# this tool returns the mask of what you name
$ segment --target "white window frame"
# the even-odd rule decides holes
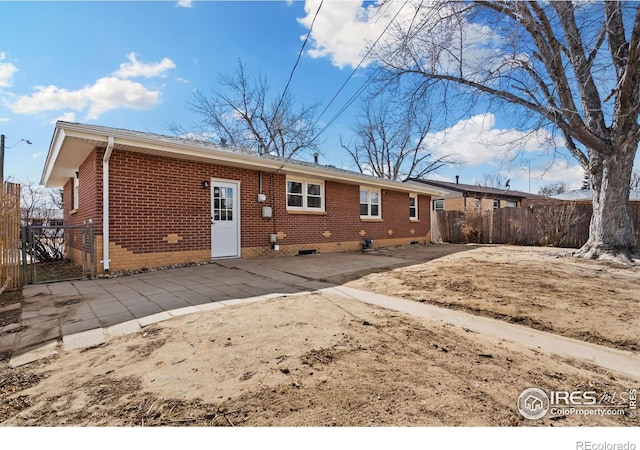
[[[77,171],[76,174],[73,179],[73,210],[78,210],[79,208],[79,176]]]
[[[325,186],[324,181],[315,179],[295,178],[286,178],[286,207],[287,211],[297,211],[320,212],[325,212]],[[290,194],[289,189],[289,183],[300,183],[302,186],[302,206],[289,206],[289,195],[299,195],[297,194]],[[310,197],[308,193],[308,185],[320,185],[320,207],[310,207],[308,204],[308,197]],[[317,196],[310,196],[315,197]]]
[[[382,193],[380,189],[371,187],[361,186],[359,192],[359,196],[361,196],[363,191],[367,193],[367,215],[360,214],[361,219],[382,219]],[[376,193],[378,200],[377,207],[378,205],[378,215],[371,215],[372,204],[371,199],[372,193]],[[361,203],[359,197],[359,205],[358,207],[360,211],[360,206],[364,204]]]
[[[518,202],[516,201],[507,201],[506,203],[506,207],[518,207]]]
[[[418,201],[418,195],[414,193],[410,193],[409,196],[409,219],[415,221],[419,220]],[[415,210],[415,214],[413,215],[410,213],[413,208]],[[414,206],[412,207],[411,204],[411,199],[415,200],[414,201]]]
[[[440,211],[445,209],[445,200],[443,199],[435,199],[437,200],[433,200],[433,210],[436,211]],[[442,206],[438,207],[439,203]]]
[[[498,200],[494,199],[493,202],[493,209],[499,209],[500,207],[500,200]]]

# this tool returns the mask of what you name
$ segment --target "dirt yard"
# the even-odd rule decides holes
[[[281,298],[181,317],[143,329],[140,333],[109,340],[106,344],[81,351],[68,352],[15,369],[0,361],[0,424],[6,426],[53,426],[76,425],[107,426],[586,426],[637,426],[637,420],[622,416],[557,416],[531,421],[520,416],[515,403],[522,390],[534,386],[544,389],[591,390],[601,393],[623,393],[639,386],[639,381],[577,361],[560,358],[427,319],[419,319],[377,308],[351,299],[319,292]],[[564,250],[508,247],[484,247],[447,256],[427,263],[368,275],[349,285],[470,311],[629,350],[638,350],[640,269],[621,269],[566,257]]]
[[[633,351],[640,351],[640,264],[632,268],[621,268],[594,261],[572,258],[570,249],[506,246],[486,246],[469,251],[452,254],[427,263],[363,277],[347,284],[352,287],[402,297],[520,324],[597,344]]]

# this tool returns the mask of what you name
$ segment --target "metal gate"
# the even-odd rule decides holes
[[[80,225],[30,225],[21,227],[21,255],[24,284],[29,284],[76,279],[91,278],[95,276],[96,272],[93,223],[91,220]]]

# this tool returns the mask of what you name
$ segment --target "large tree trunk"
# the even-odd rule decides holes
[[[593,197],[593,213],[590,224],[590,235],[588,240],[582,248],[577,252],[577,256],[593,259],[606,260],[626,265],[633,265],[632,255],[638,251],[629,205],[630,181],[637,142],[623,142],[621,146],[605,155],[594,152],[590,155],[590,178]]]

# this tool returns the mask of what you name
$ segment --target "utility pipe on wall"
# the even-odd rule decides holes
[[[109,272],[110,268],[109,247],[109,161],[114,145],[114,137],[109,136],[106,150],[103,159],[103,260],[102,260],[104,272]]]

